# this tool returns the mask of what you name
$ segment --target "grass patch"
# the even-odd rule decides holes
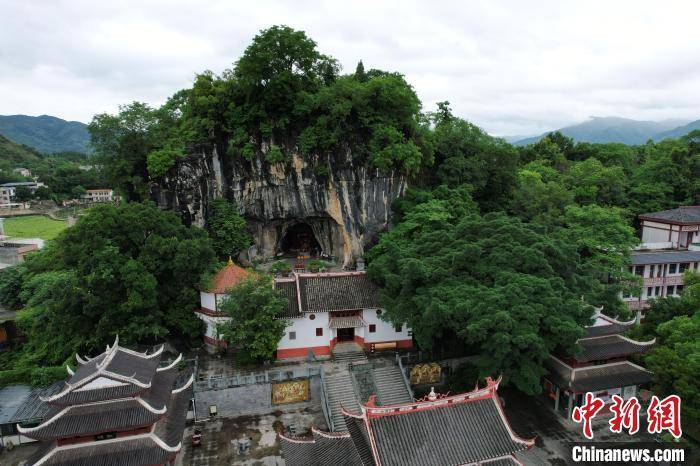
[[[67,223],[63,221],[54,220],[42,215],[6,218],[4,222],[5,228],[5,234],[9,236],[32,238],[37,237],[46,240],[54,239],[61,231],[67,227]]]

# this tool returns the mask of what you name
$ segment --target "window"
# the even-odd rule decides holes
[[[369,333],[375,333],[376,331],[376,324],[370,324],[369,327]]]
[[[654,295],[656,296],[660,296],[661,295],[662,287],[660,286],[656,286]]]
[[[316,328],[316,336],[318,337],[323,336],[323,328]]]
[[[679,266],[679,273],[683,273],[688,269],[690,264],[688,263],[681,263]]]
[[[314,320],[316,318],[315,314],[310,314],[309,316],[309,320]]]
[[[381,316],[382,312],[381,308],[380,310],[379,308],[376,312],[377,317],[378,316]]]
[[[669,274],[673,274],[677,273],[677,264],[673,263],[674,264],[669,264]]]
[[[647,290],[647,297],[652,297],[653,295],[653,287],[648,287]]]
[[[296,332],[294,331],[290,331],[289,334],[289,340],[295,340],[296,338]]]
[[[675,285],[672,285],[667,287],[667,295],[674,295],[675,293]]]
[[[395,326],[395,331],[397,332],[401,332],[403,327],[403,325],[401,324]]]
[[[684,285],[677,285],[676,288],[676,293],[677,295],[681,295],[684,287]]]
[[[644,266],[642,265],[637,265],[634,270],[634,274],[638,276],[643,276],[644,274]]]

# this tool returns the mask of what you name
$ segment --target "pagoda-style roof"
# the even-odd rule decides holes
[[[585,328],[586,332],[586,338],[617,334],[625,332],[635,324],[635,319],[627,321],[620,321],[602,313],[602,307],[596,309],[593,316],[594,322]]]
[[[78,443],[58,446],[55,442],[44,442],[40,448],[28,461],[28,466],[142,466],[162,464],[172,461],[180,450],[182,445],[181,439],[183,434],[189,401],[192,396],[192,386],[188,385],[178,392],[174,392],[167,409],[167,414],[156,423],[152,432],[116,438],[94,442]]]
[[[71,404],[98,401],[134,395],[140,391],[150,388],[153,378],[157,371],[163,349],[162,345],[156,352],[149,354],[136,352],[119,346],[117,337],[113,346],[107,348],[105,352],[91,359],[85,359],[76,354],[76,358],[79,364],[77,370],[73,371],[69,366],[68,371],[71,376],[61,391],[49,397],[42,398],[42,401],[58,404]]]
[[[649,382],[652,376],[651,372],[629,361],[623,361],[599,365],[574,368],[554,356],[550,356],[545,365],[549,372],[548,378],[560,388],[569,389],[574,392],[581,393],[589,391],[598,391],[613,388],[643,384]]]
[[[234,263],[230,257],[227,264],[227,265],[218,271],[213,278],[211,286],[203,290],[210,293],[223,294],[236,285],[246,280],[252,273]]]
[[[663,223],[686,224],[695,224],[700,223],[700,206],[680,206],[678,208],[648,213],[639,215],[639,219],[644,220],[658,221]]]
[[[87,359],[77,356],[79,367],[74,371],[67,367],[70,377],[59,392],[41,399],[51,406],[42,423],[34,427],[16,427],[21,434],[42,441],[44,446],[29,460],[29,465],[93,465],[97,466],[118,465],[129,466],[163,464],[172,460],[180,449],[186,414],[192,394],[193,377],[189,371],[178,371],[181,356],[167,365],[159,367],[163,347],[151,354],[136,352],[119,346],[117,337],[113,346],[95,358]],[[93,436],[105,433],[117,433],[116,437],[98,441]],[[71,442],[60,442],[71,438]]]
[[[398,405],[375,407],[373,398],[361,408],[362,414],[343,413],[348,432],[330,434],[313,431],[312,439],[296,439],[279,435],[286,463],[292,466],[331,464],[323,462],[325,458],[339,458],[336,464],[349,465],[393,465],[424,466],[458,464],[517,464],[512,454],[534,446],[534,440],[523,440],[515,434],[507,421],[497,394],[498,383],[488,378],[486,387],[459,395],[425,400]]]
[[[586,338],[578,340],[578,344],[584,350],[573,357],[578,362],[583,362],[598,361],[630,356],[628,355],[643,353],[651,349],[655,342],[655,339],[645,342],[639,342],[620,335],[615,334],[599,337]]]

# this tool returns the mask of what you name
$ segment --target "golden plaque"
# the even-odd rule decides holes
[[[304,401],[308,401],[309,397],[309,381],[307,378],[302,380],[295,380],[272,384],[272,404],[279,404],[292,403]]]
[[[411,385],[416,385],[432,383],[436,383],[440,381],[441,377],[441,368],[439,364],[435,363],[429,363],[425,364],[419,364],[413,367],[410,372],[410,381]]]

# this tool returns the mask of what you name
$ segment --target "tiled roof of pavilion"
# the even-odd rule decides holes
[[[76,358],[79,364],[75,372],[68,367],[70,378],[66,381],[62,390],[48,397],[42,397],[42,401],[53,403],[58,405],[91,402],[130,396],[150,387],[159,364],[163,350],[163,346],[153,353],[149,354],[136,352],[119,346],[117,337],[112,347],[107,346],[105,352],[93,358],[87,360],[76,354]]]
[[[620,321],[601,313],[602,308],[599,309],[598,308],[593,316],[595,322],[591,325],[586,327],[586,338],[617,334],[622,333],[631,328],[635,323],[635,319],[628,321]]]
[[[89,360],[78,357],[81,366],[69,378],[61,392],[45,399],[52,407],[40,425],[31,428],[17,427],[21,434],[43,441],[43,446],[29,461],[29,465],[137,466],[164,463],[173,459],[179,450],[189,402],[192,396],[192,374],[188,371],[178,371],[181,356],[163,367],[158,367],[163,347],[151,354],[139,353],[120,347],[117,338],[113,346],[97,357]],[[92,441],[93,436],[104,432],[128,433],[111,439]],[[59,445],[56,440],[79,437],[85,441]],[[87,392],[98,394],[77,399],[75,395]],[[119,387],[137,387],[127,390],[114,390]]]
[[[349,433],[339,434],[325,434],[322,453],[328,457],[336,457],[338,451],[346,451],[341,464],[350,465],[391,465],[424,466],[462,464],[502,464],[498,461],[509,461],[513,453],[530,448],[535,440],[523,440],[513,432],[506,418],[496,392],[499,383],[488,379],[487,386],[465,394],[398,405],[377,407],[371,401],[362,407],[361,416],[343,412]],[[286,462],[291,466],[311,464],[319,464],[318,434],[314,431],[314,438],[305,441],[279,435]]]
[[[229,258],[227,265],[225,266],[216,273],[212,280],[211,286],[202,291],[219,294],[224,294],[231,288],[247,279],[250,276],[251,272],[237,265]]]
[[[700,223],[700,206],[680,206],[680,207],[673,209],[642,214],[638,217],[643,220],[653,220],[668,221],[676,223]]]
[[[599,391],[613,387],[622,387],[647,383],[651,380],[652,372],[628,361],[624,361],[584,367],[574,368],[554,356],[550,356],[544,363],[549,372],[548,378],[558,386],[570,389],[575,392]]]
[[[648,351],[655,344],[655,339],[647,342],[640,342],[632,340],[621,335],[607,335],[607,336],[587,338],[578,340],[578,345],[582,347],[583,351],[575,355],[574,359],[579,362],[584,362],[597,361],[623,357]]]

